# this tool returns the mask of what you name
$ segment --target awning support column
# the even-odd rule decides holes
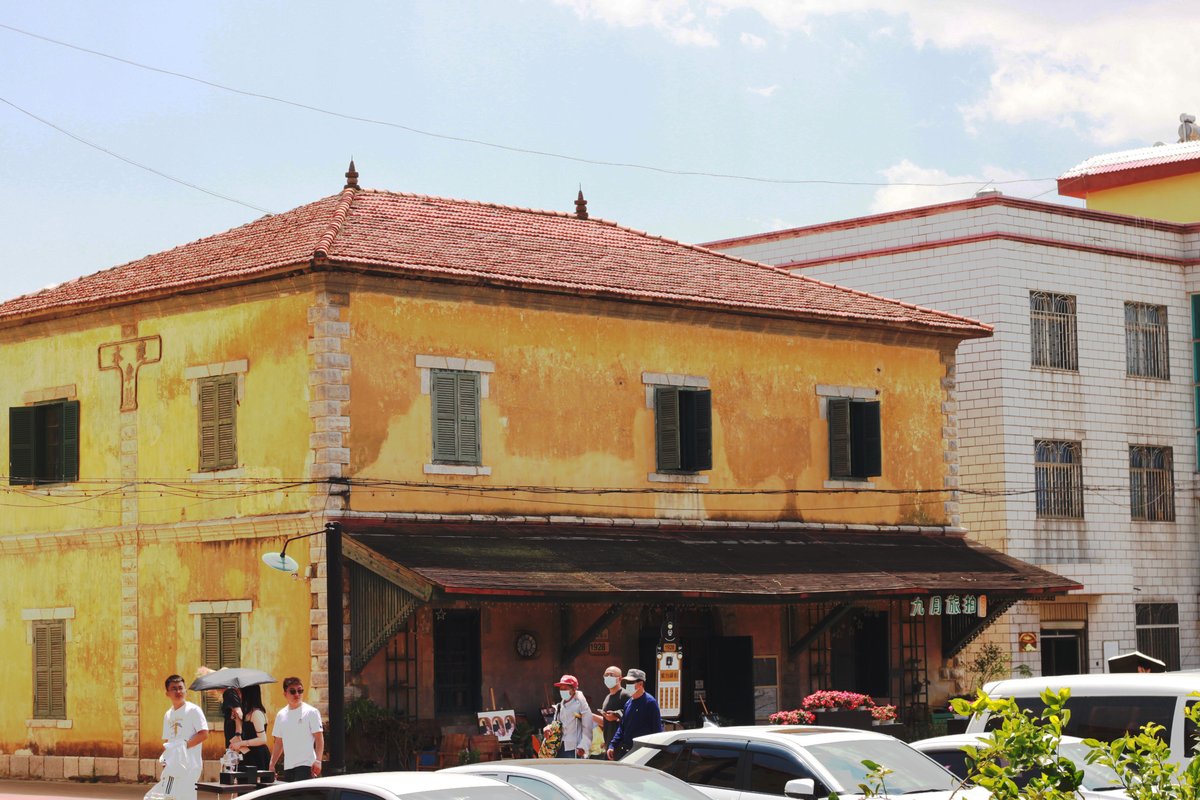
[[[615,620],[624,607],[620,604],[613,604],[572,643],[564,648],[561,655],[561,666],[564,668],[584,651],[601,631]],[[563,640],[566,641],[569,631],[569,627],[565,623],[569,621],[564,612],[564,633]]]
[[[851,612],[855,606],[848,603],[842,603],[833,608],[826,616],[819,621],[803,636],[798,640],[790,644],[788,650],[789,656],[793,656],[806,650],[817,638],[836,624]]]

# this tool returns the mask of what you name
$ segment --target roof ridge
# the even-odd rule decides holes
[[[329,253],[338,235],[341,231],[354,200],[355,196],[359,190],[355,187],[346,186],[342,191],[337,204],[332,212],[330,220],[316,244],[313,251],[312,258],[314,263],[325,263],[329,258]]]

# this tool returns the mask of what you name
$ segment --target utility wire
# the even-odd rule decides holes
[[[878,187],[898,186],[917,187],[945,187],[978,185],[978,180],[939,182],[888,182],[777,178],[695,170],[674,169],[632,162],[609,161],[509,145],[474,138],[431,131],[396,122],[340,112],[259,92],[250,91],[218,83],[183,73],[138,62],[118,56],[55,39],[12,26],[0,22],[0,28],[49,43],[145,70],[193,82],[223,91],[280,104],[344,120],[392,128],[435,139],[475,145],[504,151],[606,167],[633,169],[675,176],[701,177],[785,185],[822,185]],[[1054,178],[1026,178],[989,181],[990,184],[1040,183]]]
[[[273,213],[268,210],[192,183],[161,171],[155,168],[127,157],[101,146],[63,128],[35,114],[5,98],[0,96],[0,102],[74,140],[124,162],[176,183],[202,192],[214,197],[238,204],[248,208],[268,214]]]

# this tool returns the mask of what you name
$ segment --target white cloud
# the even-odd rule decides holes
[[[748,32],[741,32],[739,40],[742,45],[753,50],[759,50],[765,48],[767,43],[764,38]]]
[[[1200,16],[1190,5],[1169,0],[1148,0],[1138,3],[1083,0],[993,0],[989,3],[966,3],[959,0],[553,0],[574,9],[581,17],[629,27],[651,26],[679,44],[713,46],[719,44],[713,21],[735,11],[755,13],[779,32],[809,32],[814,18],[852,15],[871,27],[868,35],[906,36],[914,47],[977,54],[989,74],[987,85],[960,109],[967,130],[978,130],[992,124],[1047,124],[1079,130],[1081,136],[1101,145],[1112,147],[1174,139],[1177,113],[1187,110],[1200,113],[1200,94],[1191,60],[1200,39]]]
[[[779,87],[777,83],[766,87],[747,87],[748,92],[764,97],[771,97]]]
[[[1003,192],[1018,195],[1027,195],[1040,184],[1034,182],[1011,184],[998,183],[1023,179],[1026,175],[994,166],[983,167],[982,175],[953,175],[942,169],[922,167],[906,159],[881,171],[886,180],[894,185],[878,188],[869,209],[873,214],[966,199],[983,189],[999,188]]]

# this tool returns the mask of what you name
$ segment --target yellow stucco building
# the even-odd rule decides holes
[[[574,215],[361,189],[352,165],[344,191],[300,208],[0,305],[0,353],[9,423],[0,436],[10,455],[0,556],[5,576],[0,629],[0,775],[149,778],[159,751],[165,675],[236,663],[303,678],[327,711],[330,668],[325,538],[311,535],[340,524],[346,692],[449,728],[494,705],[533,715],[560,673],[574,671],[593,695],[609,662],[653,670],[664,620],[670,619],[686,657],[676,713],[694,719],[700,695],[727,718],[750,722],[821,687],[865,690],[918,715],[942,681],[938,666],[1016,598],[1071,590],[1073,583],[972,543],[957,520],[954,355],[958,341],[991,333],[978,322],[852,291],[589,218],[581,197]],[[284,549],[300,563],[293,577],[267,568],[262,555]],[[283,702],[276,685],[265,692],[272,710]],[[219,734],[205,748],[210,759],[222,751]]]

